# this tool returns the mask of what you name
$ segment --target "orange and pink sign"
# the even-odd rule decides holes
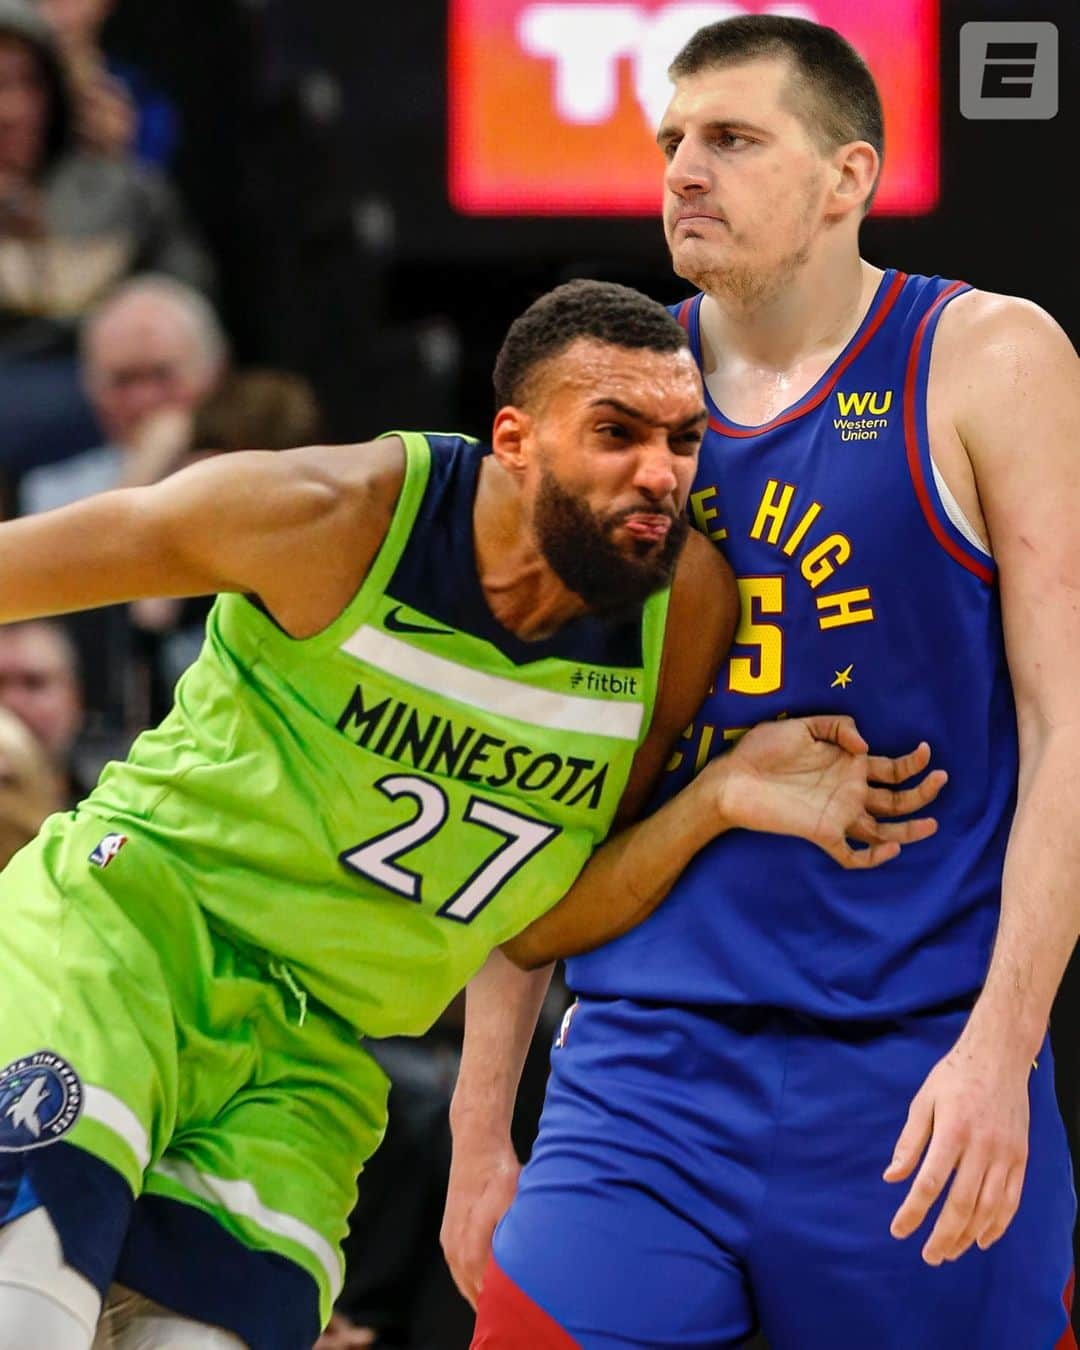
[[[885,106],[886,158],[874,214],[905,215],[927,213],[937,205],[939,181],[938,0],[815,0],[811,3],[735,4],[680,0],[452,0],[449,9],[449,189],[451,204],[461,213],[479,215],[653,215],[659,211],[662,160],[652,138],[670,93],[666,66],[691,33],[706,23],[750,11],[806,17],[836,28],[858,49],[875,75]]]

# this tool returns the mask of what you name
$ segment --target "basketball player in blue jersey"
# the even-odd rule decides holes
[[[733,833],[698,850],[654,819],[638,825],[640,895],[671,889],[665,904],[630,934],[566,965],[577,1002],[557,1038],[540,1134],[484,1271],[486,1240],[518,1177],[504,1127],[544,972],[531,980],[492,964],[471,987],[465,1056],[452,1116],[457,1146],[443,1242],[462,1291],[479,1302],[475,1347],[735,1348],[761,1327],[772,1350],[1045,1350],[1076,1345],[1069,1327],[1074,1191],[1046,1036],[1050,1005],[1077,937],[1080,896],[1076,671],[1080,663],[1080,365],[1062,330],[1036,305],[952,281],[875,268],[858,255],[859,226],[872,198],[883,151],[881,106],[869,71],[839,34],[806,21],[757,14],[700,29],[672,64],[674,92],[658,133],[666,167],[665,228],[676,271],[702,292],[678,309],[704,373],[711,418],[690,503],[695,524],[725,551],[741,581],[742,616],[728,664],[673,757],[662,801],[755,723],[820,707],[853,712],[867,737],[889,750],[925,733],[950,778],[936,838],[882,874],[836,873],[801,842]]]

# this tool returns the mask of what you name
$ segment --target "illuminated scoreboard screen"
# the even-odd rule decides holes
[[[874,73],[885,106],[886,158],[874,215],[915,215],[929,212],[937,205],[939,185],[938,0],[817,0],[813,3],[747,5],[637,0],[451,0],[449,11],[449,197],[455,210],[469,216],[654,216],[659,209],[661,162],[653,137],[671,90],[665,69],[686,39],[704,24],[750,11],[805,17],[835,27],[856,47]]]

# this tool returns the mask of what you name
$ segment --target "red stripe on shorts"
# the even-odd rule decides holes
[[[503,1272],[491,1258],[486,1269],[479,1301],[475,1330],[469,1350],[580,1350],[579,1344]]]
[[[1070,1322],[1056,1344],[1055,1350],[1077,1350],[1077,1341]],[[1071,1315],[1075,1282],[1075,1270],[1070,1276],[1063,1293],[1063,1302],[1067,1313]]]

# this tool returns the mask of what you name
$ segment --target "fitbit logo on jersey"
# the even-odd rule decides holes
[[[591,669],[586,672],[578,668],[571,676],[569,682],[573,689],[583,687],[588,690],[614,694],[636,695],[638,691],[638,677],[634,675],[615,675],[610,672]]]

